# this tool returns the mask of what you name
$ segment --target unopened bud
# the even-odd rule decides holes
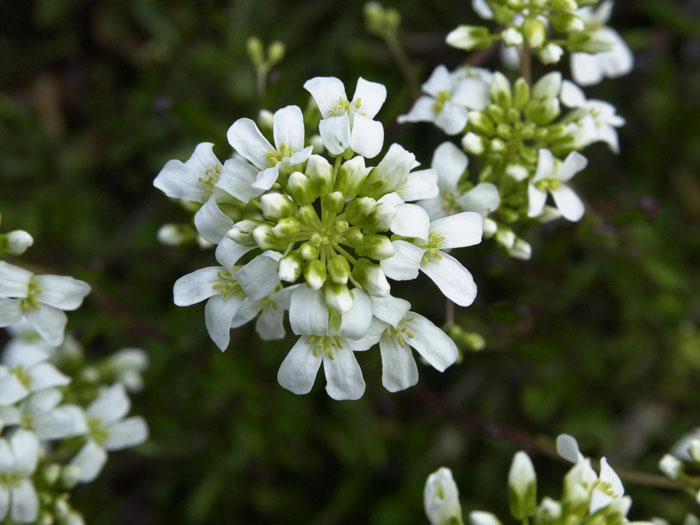
[[[662,458],[659,463],[659,470],[669,478],[674,480],[678,479],[683,472],[684,468],[682,463],[679,459],[674,456],[670,454],[665,454]]]
[[[615,39],[606,31],[597,30],[591,32],[587,31],[571,32],[567,40],[567,46],[571,52],[582,52],[594,54],[610,51],[615,46]]]
[[[285,54],[285,45],[280,41],[273,41],[268,48],[268,60],[270,66],[274,65],[280,62],[283,58]]]
[[[260,129],[264,131],[269,131],[270,133],[273,129],[274,123],[274,116],[272,112],[266,109],[261,109],[258,114],[257,122]]]
[[[491,87],[491,97],[494,102],[506,110],[511,104],[512,97],[510,84],[506,77],[501,72],[496,72],[493,76]]]
[[[519,110],[522,110],[530,99],[530,89],[528,84],[526,80],[522,78],[518,78],[515,82],[513,86],[513,106]]]
[[[537,510],[536,515],[535,522],[544,525],[556,525],[560,523],[562,512],[562,507],[560,503],[548,497],[544,497],[541,502]]]
[[[303,261],[301,256],[298,252],[293,252],[280,259],[278,273],[280,280],[293,283],[300,277],[302,271]]]
[[[530,46],[536,49],[541,47],[544,43],[546,39],[546,27],[544,21],[536,17],[526,18],[523,24],[523,31],[525,38]]]
[[[344,256],[337,254],[328,262],[327,267],[328,272],[331,279],[334,283],[342,284],[346,284],[350,275],[351,269],[348,261]]]
[[[328,194],[323,197],[323,202],[324,208],[330,213],[336,214],[343,210],[345,203],[345,199],[342,192],[338,191],[335,191]]]
[[[318,254],[318,249],[314,245],[309,242],[303,242],[299,248],[299,252],[303,259],[307,261],[312,260],[317,258]]]
[[[358,282],[369,295],[380,297],[384,297],[390,294],[390,286],[383,271],[379,265],[374,263],[368,259],[362,258],[355,263],[352,273],[353,279]]]
[[[532,91],[533,98],[538,99],[554,98],[558,96],[561,91],[562,79],[561,73],[557,72],[552,72],[545,75],[534,84]]]
[[[332,173],[332,167],[326,159],[318,155],[312,155],[307,162],[305,173],[311,182],[313,186],[314,193],[320,195],[325,195],[330,189]]]
[[[511,464],[508,478],[510,510],[513,517],[517,520],[523,520],[535,513],[536,507],[536,493],[537,481],[535,471],[532,463],[528,455],[523,451],[519,451],[515,455]]]
[[[262,195],[260,200],[263,215],[270,220],[276,220],[293,215],[296,212],[297,208],[293,202],[289,198],[282,194],[278,193],[269,193]]]
[[[265,62],[265,58],[264,54],[263,45],[260,39],[254,36],[252,36],[247,39],[246,46],[249,57],[253,64],[257,67],[263,66]]]
[[[391,241],[386,235],[371,235],[365,237],[362,242],[354,247],[357,254],[362,257],[368,257],[372,259],[379,260],[387,259],[391,257],[395,254],[395,250]]]
[[[346,216],[350,223],[354,225],[359,225],[364,222],[377,205],[376,200],[369,197],[360,197],[355,199],[346,206]]]
[[[303,273],[306,281],[311,288],[316,289],[320,289],[323,285],[326,279],[326,266],[321,260],[316,259],[307,262],[304,267]]]
[[[309,204],[315,200],[316,195],[313,195],[311,181],[307,176],[299,172],[293,172],[289,177],[287,184],[287,190],[294,200],[295,203],[301,206]]]
[[[351,292],[346,284],[343,284],[331,282],[326,282],[323,287],[324,291],[324,298],[329,306],[341,314],[347,313],[352,308],[354,300]]]
[[[491,45],[493,38],[490,34],[488,28],[481,26],[473,26],[463,25],[458,27],[449,33],[446,38],[446,43],[451,46],[460,49],[469,50],[485,48]]]
[[[513,27],[510,27],[501,32],[501,36],[505,45],[508,46],[517,46],[522,45],[524,40],[523,35],[519,30]]]
[[[468,132],[462,139],[462,146],[464,150],[477,156],[481,155],[485,151],[485,147],[483,139],[479,136],[472,132]]]
[[[450,469],[442,467],[429,476],[426,482],[424,490],[424,505],[427,516],[432,525],[458,524],[462,524],[462,513],[458,490]]]
[[[366,177],[366,168],[363,156],[358,156],[343,163],[339,169],[335,185],[335,189],[342,192],[346,198],[351,198],[355,196]]]
[[[500,520],[493,514],[488,512],[482,511],[474,511],[469,514],[469,521],[470,525],[501,525]]]
[[[552,43],[548,43],[538,52],[538,56],[542,62],[542,63],[546,65],[558,63],[563,55],[564,51],[562,47],[556,44]]]

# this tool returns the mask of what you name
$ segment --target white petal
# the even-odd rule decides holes
[[[483,218],[479,213],[473,212],[463,212],[433,221],[430,226],[430,232],[445,237],[441,244],[441,249],[465,247],[475,245],[481,243],[483,232]]]
[[[447,216],[447,211],[443,207],[444,202],[442,196],[435,197],[435,198],[417,201],[416,204],[422,207],[428,214],[431,220],[433,220]]]
[[[349,145],[353,151],[368,159],[372,158],[379,154],[383,146],[384,134],[384,130],[381,122],[356,114],[354,117]]]
[[[517,47],[508,47],[503,44],[500,48],[499,53],[500,58],[506,68],[514,70],[520,68],[520,59]]]
[[[269,161],[267,153],[275,150],[259,130],[255,122],[247,118],[242,118],[233,123],[228,130],[227,135],[228,141],[233,148],[243,157],[261,170],[269,167]]]
[[[388,325],[374,317],[365,335],[358,339],[345,339],[344,344],[353,351],[365,351],[377,344],[382,336]]]
[[[61,401],[63,396],[57,388],[52,388],[35,392],[24,403],[23,410],[32,414],[38,414],[48,412],[56,408]]]
[[[399,240],[391,242],[396,253],[393,257],[380,261],[381,268],[386,276],[394,280],[411,280],[417,278],[423,255],[426,250],[406,241]]]
[[[63,405],[53,409],[47,413],[38,414],[34,417],[33,426],[38,436],[42,440],[54,440],[67,438],[85,434],[88,430],[83,411],[80,407],[73,405]]]
[[[265,255],[258,255],[237,272],[235,276],[246,295],[250,300],[255,301],[262,299],[272,293],[280,283],[278,272],[279,263],[272,258]]]
[[[87,407],[86,412],[89,417],[96,418],[107,425],[122,418],[128,413],[130,406],[130,401],[123,386],[118,382],[106,389],[93,401]]]
[[[332,77],[315,77],[305,82],[304,87],[312,96],[317,104],[324,119],[332,115],[334,111],[340,103],[347,100],[343,83],[338,78]]]
[[[418,381],[418,372],[416,364],[409,347],[400,345],[395,337],[386,338],[382,337],[379,342],[382,364],[382,385],[390,392],[395,392],[403,390],[415,385]]]
[[[6,327],[16,323],[22,318],[21,299],[8,299],[0,298],[0,327]]]
[[[425,210],[419,206],[414,204],[403,204],[396,207],[396,215],[393,220],[390,228],[392,232],[398,235],[406,237],[414,237],[423,240],[427,240],[429,234],[430,222],[429,216]]]
[[[556,179],[563,181],[569,181],[574,175],[587,167],[588,162],[586,158],[575,150],[574,152],[570,153],[560,166],[556,173]]]
[[[463,210],[477,212],[483,216],[487,215],[498,208],[500,204],[500,196],[497,188],[493,183],[484,182],[478,184],[473,188],[465,193],[456,200]]]
[[[373,315],[372,304],[369,297],[364,291],[359,288],[355,288],[351,291],[354,299],[351,309],[341,317],[341,325],[338,334],[351,339],[359,339],[366,333],[369,328]]]
[[[277,378],[280,385],[284,388],[298,395],[307,394],[311,389],[322,361],[321,354],[315,355],[307,337],[301,337],[292,348],[283,361],[278,372]]]
[[[443,65],[438,65],[434,70],[429,78],[422,86],[423,91],[435,97],[442,91],[447,91],[452,92],[452,80],[448,69]]]
[[[481,111],[485,109],[489,104],[491,100],[489,84],[480,79],[474,78],[464,78],[458,85],[451,99],[452,102],[465,106],[470,109]]]
[[[294,152],[304,149],[304,124],[303,117],[300,107],[293,105],[289,105],[275,112],[273,120],[273,134],[276,147],[279,151],[283,143]]]
[[[192,155],[186,162],[187,167],[191,169],[200,176],[209,174],[206,172],[208,171],[216,170],[221,164],[213,151],[214,144],[209,142],[204,142],[197,145]]]
[[[442,258],[428,257],[425,261],[421,263],[420,269],[433,280],[445,296],[458,305],[465,307],[470,305],[474,301],[477,291],[476,285],[470,272],[458,261],[450,255],[444,252],[440,252]]]
[[[63,342],[65,326],[67,322],[67,315],[62,311],[46,305],[40,305],[39,309],[31,308],[24,311],[24,315],[40,336],[48,343],[52,346],[58,346]]]
[[[224,163],[221,174],[216,186],[222,190],[243,202],[247,203],[252,199],[261,195],[264,190],[251,186],[256,180],[259,170],[250,164],[237,159],[229,159]]]
[[[84,298],[90,291],[90,287],[86,282],[66,276],[50,275],[40,275],[35,277],[37,284],[42,291],[37,297],[38,302],[63,310],[75,310],[81,305]]]
[[[438,174],[434,169],[426,169],[412,172],[408,174],[402,186],[397,190],[405,202],[434,198],[439,195]]]
[[[555,164],[554,157],[551,151],[547,149],[540,149],[539,152],[537,169],[534,177],[533,182],[553,177],[555,173]]]
[[[118,450],[135,446],[145,442],[148,437],[148,428],[144,419],[139,416],[134,416],[118,422],[108,427],[108,435],[103,445],[107,451]]]
[[[325,147],[333,155],[341,155],[350,145],[350,123],[347,114],[339,116],[334,116],[321,120],[319,124],[319,131]]]
[[[279,164],[275,165],[275,166],[264,169],[258,173],[254,182],[252,183],[251,188],[255,191],[265,192],[271,188],[277,180],[279,175]]]
[[[444,142],[436,148],[433,157],[431,167],[437,171],[438,177],[438,184],[441,190],[446,191],[454,191],[461,177],[464,173],[468,165],[468,157],[463,151],[451,142]]]
[[[354,400],[359,399],[363,395],[365,388],[365,384],[360,367],[356,359],[353,351],[348,348],[343,348],[333,347],[333,358],[324,353],[323,356],[324,372],[327,380],[326,391],[331,398],[338,400]]]
[[[30,480],[25,479],[20,481],[18,486],[13,486],[11,490],[12,495],[10,516],[15,522],[22,523],[35,523],[38,517],[39,509],[39,500],[35,489]]]
[[[33,276],[32,272],[16,266],[0,261],[0,298],[22,298],[27,297],[29,282]]]
[[[447,101],[440,112],[436,115],[435,124],[444,131],[447,135],[454,135],[463,131],[468,121],[468,111],[464,106],[457,104],[451,101]]]
[[[289,318],[290,324],[293,332],[298,335],[325,335],[328,331],[328,307],[326,304],[321,290],[314,290],[306,286],[301,286],[292,293],[290,305]]]
[[[242,303],[243,299],[240,295],[235,294],[225,299],[222,295],[217,295],[209,299],[205,307],[205,324],[212,340],[222,352],[228,347],[230,340],[230,333],[232,321],[235,314]]]
[[[244,299],[232,320],[231,324],[231,328],[237,328],[246,324],[256,317],[262,310],[262,301],[250,301],[248,298]]]
[[[279,340],[283,339],[285,335],[284,320],[284,310],[280,305],[271,305],[263,309],[261,314],[256,323],[256,331],[262,340]]]
[[[99,474],[107,460],[107,452],[93,441],[89,440],[72,460],[71,464],[77,466],[80,470],[79,478],[81,482],[85,483],[93,481]]]
[[[585,207],[583,203],[576,193],[567,185],[562,185],[561,187],[555,190],[551,190],[551,193],[557,207],[564,218],[570,221],[575,222],[581,219],[585,211]]]
[[[14,458],[12,450],[8,441],[4,438],[0,438],[0,473],[8,473],[12,471],[14,464]]]
[[[51,364],[47,362],[43,362],[31,367],[27,372],[31,379],[30,387],[32,391],[36,391],[48,388],[52,388],[58,386],[64,386],[70,383],[70,378],[62,373]]]
[[[154,180],[153,185],[169,197],[183,200],[199,202],[203,201],[206,188],[204,184],[198,179],[204,175],[194,171],[184,163],[178,160],[169,160],[163,167]]]
[[[10,440],[10,445],[15,459],[14,463],[13,470],[26,476],[30,476],[35,471],[39,456],[39,442],[36,436],[33,432],[19,428],[13,435]]]
[[[15,374],[10,373],[3,367],[4,375],[0,379],[0,406],[8,406],[13,404],[27,396],[29,392],[19,380]]]
[[[481,17],[489,20],[493,19],[493,13],[486,0],[472,0],[472,7],[477,14]]]
[[[210,198],[199,209],[194,216],[194,223],[199,234],[205,239],[213,244],[218,244],[226,234],[233,226],[233,220],[221,211],[214,198]]]
[[[597,56],[586,53],[573,53],[571,56],[571,69],[573,78],[576,83],[582,86],[589,86],[599,83],[603,78],[603,72]]]
[[[174,303],[179,306],[188,306],[202,301],[218,293],[214,287],[220,280],[219,273],[225,270],[223,267],[206,267],[181,277],[175,282],[173,290],[174,294]]]
[[[584,456],[580,452],[578,444],[576,440],[573,436],[566,434],[562,434],[557,437],[556,444],[557,453],[563,458],[575,464],[584,460]]]
[[[436,369],[441,372],[454,363],[458,356],[458,350],[455,343],[447,334],[424,317],[414,312],[408,314],[412,318],[408,324],[414,337],[406,337],[405,340],[411,346],[432,366]]]
[[[535,217],[539,216],[542,212],[544,208],[546,200],[546,192],[542,191],[538,189],[531,183],[528,187],[528,217]]]
[[[271,297],[272,301],[278,304],[285,310],[289,310],[291,305],[291,297],[295,289],[302,286],[300,283],[296,285],[288,286],[284,288],[275,294]]]
[[[612,152],[619,153],[619,141],[618,134],[615,128],[609,125],[602,124],[597,129],[597,136],[598,140],[602,141],[608,144]]]
[[[409,302],[403,299],[394,297],[389,295],[385,297],[373,297],[371,298],[374,315],[376,318],[394,327],[396,327],[406,314],[412,305]]]
[[[408,113],[398,116],[397,121],[400,124],[411,122],[433,122],[437,116],[434,107],[435,99],[428,96],[421,96],[416,101],[411,109]]]
[[[607,31],[615,43],[612,49],[599,55],[599,60],[605,75],[611,78],[615,78],[627,74],[632,70],[634,62],[634,58],[631,50],[617,32],[607,27],[604,31]]]
[[[353,108],[359,100],[360,106],[361,114],[370,119],[374,118],[385,101],[387,94],[386,87],[382,84],[365,80],[361,76],[358,80],[352,102],[350,103]]]
[[[582,89],[572,82],[568,80],[564,80],[562,83],[562,87],[560,96],[562,103],[568,107],[575,108],[584,106],[586,102],[586,97]]]
[[[242,256],[256,248],[256,246],[245,246],[237,243],[228,237],[224,237],[217,247],[215,254],[216,259],[220,264],[231,272]]]

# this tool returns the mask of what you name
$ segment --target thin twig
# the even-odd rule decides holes
[[[531,84],[532,71],[531,64],[531,51],[530,47],[526,44],[519,47],[518,50],[520,58],[520,68],[521,76],[526,80],[528,84]]]

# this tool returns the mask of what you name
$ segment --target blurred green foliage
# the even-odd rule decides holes
[[[209,264],[213,254],[191,247],[163,247],[154,240],[160,224],[183,221],[184,213],[152,187],[152,180],[167,159],[186,159],[197,142],[212,141],[222,159],[229,154],[224,132],[236,118],[257,114],[255,70],[248,60],[245,41],[252,35],[286,43],[286,57],[271,72],[264,108],[307,103],[302,83],[314,75],[336,75],[352,86],[358,75],[387,84],[389,98],[382,111],[388,143],[399,141],[426,165],[443,136],[429,125],[396,126],[392,120],[411,105],[411,93],[382,41],[364,32],[361,2],[271,1],[44,0],[2,3],[0,38],[0,204],[5,228],[30,230],[37,241],[22,262],[88,280],[95,289],[82,309],[71,316],[70,326],[97,357],[129,344],[146,348],[152,359],[145,392],[135,399],[135,409],[150,421],[152,440],[134,452],[114,455],[98,482],[79,490],[75,502],[91,524],[139,523],[425,523],[421,494],[427,474],[443,464],[453,468],[467,508],[506,509],[504,482],[514,450],[565,431],[578,437],[586,454],[606,454],[615,467],[655,472],[658,459],[681,434],[697,425],[700,370],[700,33],[698,1],[649,0],[618,3],[613,22],[636,51],[634,74],[589,89],[589,97],[611,100],[628,122],[621,132],[622,154],[616,158],[601,144],[587,151],[591,164],[576,186],[587,201],[587,215],[578,226],[560,222],[530,232],[535,254],[529,263],[513,261],[488,242],[462,255],[480,287],[476,304],[456,313],[464,329],[483,333],[488,346],[442,374],[423,366],[419,386],[394,396],[381,389],[379,352],[359,355],[369,388],[361,402],[329,401],[319,379],[312,394],[299,398],[276,385],[276,370],[293,341],[262,343],[250,326],[235,332],[230,350],[221,354],[205,334],[202,307],[177,308],[172,304],[171,285],[178,276]],[[439,63],[455,66],[466,57],[443,44],[444,34],[458,23],[475,23],[475,16],[465,0],[386,2],[402,12],[401,38],[421,80]],[[633,520],[658,515],[677,523],[695,504],[681,495],[629,483],[626,490],[634,496]],[[433,283],[424,279],[399,291],[440,324],[446,315]],[[566,466],[543,455],[533,456],[544,492],[556,494]],[[495,55],[485,55],[485,67],[500,68]]]

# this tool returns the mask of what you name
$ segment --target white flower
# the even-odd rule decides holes
[[[444,65],[438,65],[427,81],[423,84],[422,89],[427,94],[418,98],[409,113],[399,116],[397,120],[400,123],[425,121],[434,123],[449,135],[460,133],[467,124],[468,116],[468,109],[479,110],[485,109],[490,101],[490,85],[478,76],[470,77],[465,77],[463,73],[451,74]]]
[[[111,356],[106,360],[105,365],[110,372],[116,375],[116,380],[124,385],[127,390],[131,392],[135,392],[140,391],[143,387],[143,381],[142,374],[148,366],[148,355],[144,350],[137,348],[123,348]]]
[[[577,152],[570,153],[563,163],[557,164],[554,157],[548,149],[540,149],[537,170],[528,187],[528,194],[529,202],[528,217],[538,217],[544,209],[548,191],[551,194],[558,209],[564,218],[570,221],[579,221],[584,213],[584,204],[572,189],[566,183],[577,173],[587,167],[587,159]]]
[[[365,384],[360,367],[354,355],[355,351],[367,350],[377,342],[378,337],[366,337],[373,315],[372,304],[368,295],[358,288],[352,290],[354,297],[352,308],[340,317],[340,323],[337,329],[329,329],[329,310],[326,304],[321,290],[314,290],[302,284],[292,293],[289,316],[290,324],[294,333],[302,336],[290,351],[283,361],[278,372],[278,381],[281,386],[296,394],[307,394],[311,389],[322,362],[327,383],[326,390],[331,398],[338,400],[358,399],[364,394]]]
[[[441,467],[429,476],[426,482],[424,490],[424,505],[427,517],[432,525],[444,525],[452,523],[462,523],[462,513],[458,489],[454,480],[451,470],[445,467]]]
[[[665,454],[659,462],[659,470],[671,479],[678,479],[683,472],[683,465],[680,459],[670,454]]]
[[[291,168],[304,163],[311,156],[312,146],[304,147],[304,125],[302,112],[298,106],[289,105],[275,112],[273,119],[273,132],[275,147],[264,137],[253,120],[246,118],[240,119],[233,123],[226,134],[229,142],[237,153],[253,165],[233,159],[224,166],[224,171],[229,171],[233,176],[218,186],[244,202],[271,188],[277,179],[280,169],[291,172]],[[238,196],[241,191],[251,194]]]
[[[598,510],[622,498],[624,494],[624,487],[619,477],[608,463],[606,458],[602,457],[600,461],[600,473],[596,476],[595,472],[590,468],[590,460],[584,457],[581,453],[576,439],[567,434],[561,434],[557,439],[556,443],[557,451],[561,457],[575,464],[584,468],[585,477],[591,477],[593,481],[593,490],[591,495],[589,512],[592,514]]]
[[[384,131],[381,123],[373,119],[386,99],[386,87],[359,77],[352,100],[348,100],[342,81],[334,77],[316,77],[305,82],[304,87],[313,97],[320,110],[322,117],[319,127],[319,131],[327,150],[334,156],[341,155],[349,149],[366,158],[373,158],[380,152],[383,145]]]
[[[394,233],[408,240],[393,240],[395,255],[379,262],[387,277],[396,280],[411,280],[417,278],[420,269],[433,280],[445,296],[460,306],[469,306],[476,296],[476,285],[469,271],[456,259],[442,250],[475,245],[481,242],[483,231],[483,219],[480,214],[473,212],[464,212],[430,222],[428,215],[420,206],[409,204],[397,205],[397,214],[391,225],[391,229]]]
[[[59,346],[63,340],[67,317],[63,311],[69,311],[77,309],[91,289],[87,283],[70,277],[53,275],[36,275],[25,269],[0,261],[0,327],[5,327],[13,324],[24,318],[31,324],[46,342],[53,346]]]
[[[468,158],[460,149],[450,142],[444,142],[437,147],[433,156],[431,167],[437,172],[437,182],[440,194],[432,199],[421,200],[416,203],[427,211],[431,221],[440,218],[462,211],[473,211],[479,213],[485,218],[500,205],[500,198],[498,190],[492,183],[481,183],[461,195],[458,191],[458,184],[468,165]]]
[[[437,173],[433,169],[410,171],[420,165],[416,162],[414,154],[409,152],[398,144],[392,144],[388,151],[376,167],[371,169],[362,186],[363,194],[380,200],[387,199],[393,202],[397,199],[405,202],[433,198],[438,194]]]
[[[0,367],[0,406],[6,406],[11,405],[23,399],[32,393],[42,390],[70,384],[70,378],[63,374],[47,361],[49,355],[37,347],[24,347],[14,346],[8,348],[3,359],[3,363]]]
[[[77,466],[80,470],[79,478],[80,482],[89,482],[95,479],[102,469],[107,459],[107,451],[113,451],[135,446],[144,442],[148,436],[148,428],[144,419],[138,415],[124,419],[130,408],[130,402],[122,385],[118,383],[106,389],[86,408],[85,415],[88,429],[88,439],[86,443],[71,461],[71,465]]]
[[[595,54],[577,52],[572,54],[571,59],[572,76],[577,83],[584,86],[596,84],[606,77],[613,78],[627,74],[632,70],[634,61],[633,54],[619,34],[614,30],[605,26],[611,16],[613,5],[613,1],[605,1],[596,8],[589,6],[576,11],[577,15],[583,20],[587,29],[594,30],[598,39],[608,41],[613,45],[611,50]]]
[[[28,523],[34,523],[38,517],[39,505],[38,497],[30,477],[35,471],[39,455],[39,444],[37,438],[32,432],[20,429],[15,432],[10,439],[0,439],[0,477],[8,480],[0,484],[0,521],[6,520],[8,516],[13,522]]]
[[[184,276],[177,280],[174,286],[174,303],[179,306],[188,306],[208,299],[205,309],[205,323],[210,336],[215,343],[222,351],[229,345],[231,324],[235,315],[246,297],[253,301],[260,300],[270,294],[279,284],[278,263],[273,252],[266,252],[258,256],[242,267],[234,266],[240,257],[255,248],[251,246],[242,246],[225,237],[216,249],[216,258],[221,266],[203,268]]]
[[[418,370],[410,348],[415,349],[429,364],[441,372],[454,363],[458,356],[458,349],[450,337],[426,318],[409,310],[410,303],[402,299],[388,296],[381,298],[372,297],[372,301],[375,318],[368,332],[369,337],[373,338],[378,332],[380,336],[379,343],[382,362],[382,384],[389,392],[396,392],[414,386],[418,380]]]
[[[242,304],[234,316],[231,324],[231,328],[235,329],[251,321],[256,317],[258,317],[254,328],[262,340],[279,340],[283,339],[285,335],[284,320],[284,312],[290,308],[291,295],[298,286],[298,285],[287,287],[275,292],[260,300],[252,302],[249,298],[245,298]]]
[[[700,439],[700,427],[697,427],[681,437],[671,448],[671,454],[685,461],[694,461],[690,453],[690,448],[692,443]]]
[[[625,122],[624,118],[616,114],[616,109],[612,104],[599,100],[587,100],[583,91],[572,82],[565,80],[562,84],[561,97],[562,103],[569,107],[578,109],[577,116],[578,125],[582,133],[578,145],[584,147],[591,143],[599,141],[605,142],[614,153],[619,153],[619,142],[616,128],[623,126]]]

